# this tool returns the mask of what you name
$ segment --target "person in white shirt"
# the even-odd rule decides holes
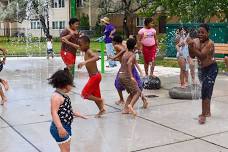
[[[52,36],[50,35],[48,36],[47,47],[47,59],[49,59],[50,54],[52,58],[54,58],[54,54],[52,40]]]

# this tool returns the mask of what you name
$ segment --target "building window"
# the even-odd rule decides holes
[[[60,21],[59,24],[59,29],[64,29],[65,27],[65,21]]]
[[[65,21],[53,21],[52,24],[52,29],[64,29],[65,27]]]
[[[53,21],[52,24],[52,29],[58,29],[58,21]]]
[[[41,28],[40,23],[40,21],[31,21],[31,29],[40,29]]]
[[[144,27],[144,22],[145,18],[141,17],[137,17],[136,20],[136,26],[139,27]]]
[[[77,0],[76,3],[77,7],[83,7],[84,0]]]
[[[65,6],[65,0],[52,0],[51,2],[52,8],[64,8]]]

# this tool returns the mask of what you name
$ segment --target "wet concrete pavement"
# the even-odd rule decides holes
[[[76,86],[70,94],[73,108],[88,116],[89,120],[75,119],[72,126],[73,135],[71,149],[72,152],[128,152],[132,151],[153,152],[228,152],[228,78],[227,76],[219,75],[217,79],[212,100],[212,116],[205,125],[199,125],[197,121],[197,117],[201,110],[201,104],[200,100],[178,100],[170,99],[168,93],[168,89],[178,85],[178,69],[174,68],[169,68],[157,67],[155,72],[160,78],[162,82],[162,88],[159,90],[144,90],[144,95],[155,95],[159,97],[148,98],[149,104],[149,109],[141,109],[142,104],[141,99],[135,107],[139,116],[135,118],[129,115],[122,115],[121,112],[122,107],[114,104],[118,97],[113,84],[118,67],[114,69],[107,69],[107,72],[103,76],[101,85],[102,95],[105,100],[107,110],[107,114],[99,120],[93,117],[99,111],[94,103],[81,98],[80,93],[88,78],[88,76],[84,68],[78,71],[75,77],[75,82]],[[54,89],[47,84],[47,78],[58,69],[65,67],[59,57],[48,61],[44,58],[12,58],[7,60],[7,64],[0,74],[0,77],[9,81],[10,89],[5,93],[9,100],[4,106],[0,106],[0,152],[35,152],[39,151],[46,152],[55,152],[59,151],[57,145],[49,132],[49,128],[51,120],[50,109],[50,97]],[[128,96],[124,93],[125,98]]]

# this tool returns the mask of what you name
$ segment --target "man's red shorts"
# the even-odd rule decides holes
[[[152,45],[154,46],[143,46],[143,50],[144,62],[147,64],[149,64],[149,62],[155,61],[156,53],[156,45]]]
[[[98,72],[97,74],[90,76],[90,78],[82,91],[81,95],[84,99],[88,99],[89,96],[92,95],[96,97],[101,98],[100,87],[100,83],[102,78],[100,73]]]
[[[70,52],[63,50],[61,50],[61,54],[60,52],[63,62],[67,65],[74,65],[75,64],[76,56],[74,55]]]

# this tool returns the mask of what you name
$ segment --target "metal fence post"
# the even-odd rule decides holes
[[[105,73],[105,70],[104,65],[105,67],[104,60],[104,53],[105,43],[104,42],[100,42],[101,56],[101,72],[102,74]]]
[[[71,18],[74,17],[76,17],[76,0],[71,0],[71,8],[70,6],[71,10],[70,13],[71,11]]]

